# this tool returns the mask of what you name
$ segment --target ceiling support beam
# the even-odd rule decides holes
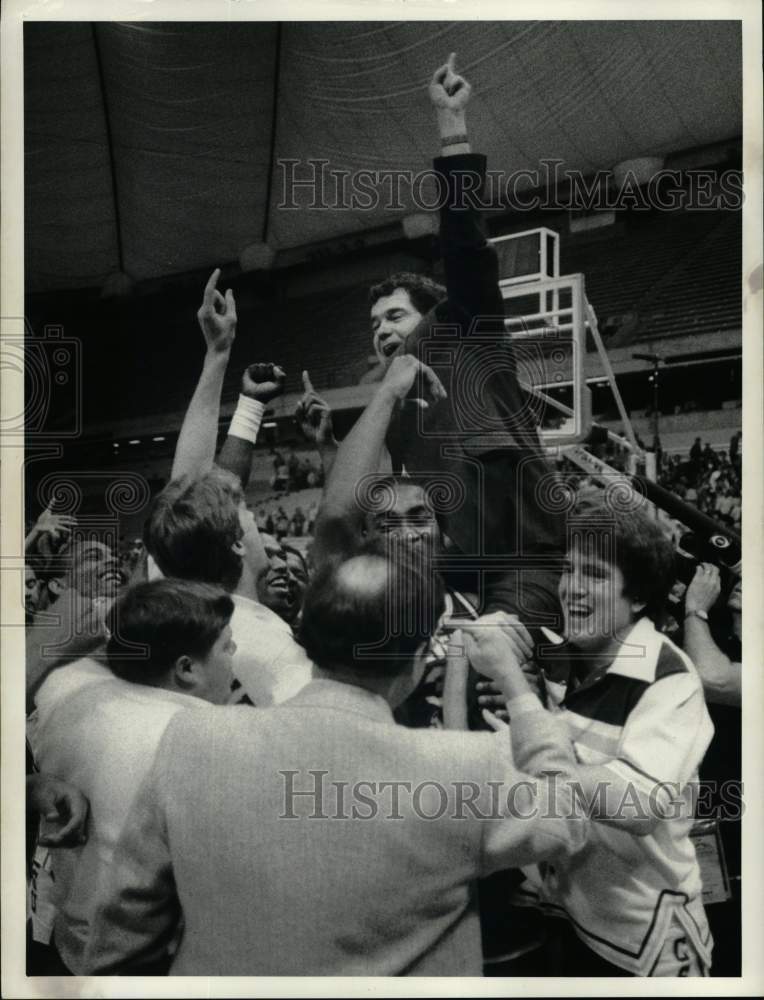
[[[122,233],[122,229],[118,190],[115,153],[109,110],[108,97],[101,48],[98,35],[98,27],[95,22],[91,22],[91,28],[96,62],[103,107],[113,200],[117,250],[119,271],[125,272]]]

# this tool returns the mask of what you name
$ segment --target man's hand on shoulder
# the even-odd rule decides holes
[[[448,396],[440,380],[430,367],[424,364],[411,355],[397,355],[392,361],[377,392],[394,400],[402,400],[409,395],[417,382],[419,382],[422,396],[426,388],[433,404]],[[426,407],[431,404],[422,398],[420,403]]]

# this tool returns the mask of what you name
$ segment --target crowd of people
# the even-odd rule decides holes
[[[316,463],[309,455],[298,456],[291,447],[286,450],[286,455],[274,448],[270,452],[273,468],[273,474],[270,480],[270,486],[278,493],[282,493],[288,496],[292,492],[317,487],[322,487],[324,483],[324,470],[320,462]]]
[[[306,504],[304,510],[302,505],[298,503],[290,513],[285,510],[282,503],[270,502],[266,501],[258,502],[255,508],[256,522],[259,530],[275,536],[280,540],[288,536],[293,538],[313,537],[319,507],[316,501]]]
[[[696,438],[686,458],[678,455],[667,456],[662,464],[659,479],[660,483],[699,510],[739,533],[741,529],[742,512],[742,432],[735,432],[730,441],[729,450],[714,450],[708,442],[701,446],[701,437]]]
[[[331,411],[305,374],[296,421],[320,453],[326,478],[318,508],[291,514],[246,506],[245,498],[260,421],[269,402],[283,392],[284,371],[263,361],[248,366],[225,443],[215,455],[223,382],[237,328],[236,300],[210,276],[198,315],[207,353],[180,432],[168,483],[153,500],[142,535],[119,552],[81,532],[73,517],[46,509],[30,529],[27,597],[28,809],[30,817],[28,968],[35,975],[431,975],[688,976],[734,965],[734,898],[715,923],[693,839],[700,778],[714,783],[705,821],[717,821],[726,786],[739,780],[740,568],[699,563],[683,596],[680,636],[661,630],[675,579],[675,550],[661,523],[637,494],[617,503],[602,485],[577,483],[564,504],[516,380],[512,347],[503,336],[497,263],[476,204],[459,205],[464,177],[483,179],[487,163],[470,149],[465,114],[471,87],[455,70],[453,55],[429,84],[442,146],[433,166],[445,190],[440,232],[447,285],[410,273],[392,275],[370,290],[371,341],[385,373],[358,421],[339,444],[333,436]],[[449,359],[425,364],[422,349],[435,328],[455,331]],[[478,352],[491,361],[476,413],[463,417]],[[283,539],[312,534],[307,555]]]

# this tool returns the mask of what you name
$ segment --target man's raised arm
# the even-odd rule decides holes
[[[197,315],[207,346],[202,373],[184,418],[176,447],[171,474],[173,480],[185,475],[197,478],[210,471],[214,462],[223,382],[236,332],[237,320],[235,302],[232,290],[228,289],[224,296],[216,289],[220,271],[217,267],[210,277],[205,288],[203,301]]]
[[[421,398],[420,403],[425,406],[435,405],[446,396],[444,387],[433,371],[410,355],[400,355],[393,360],[374,396],[352,429],[339,445],[334,463],[325,488],[316,528],[314,559],[318,562],[336,547],[338,527],[343,535],[359,532],[363,514],[359,502],[359,489],[366,478],[384,472],[383,459],[386,453],[384,442],[392,416],[398,403],[407,396],[419,380],[418,396],[428,395],[429,401]]]
[[[460,322],[469,324],[475,318],[496,318],[504,313],[498,282],[498,265],[495,251],[487,239],[487,231],[480,210],[487,161],[482,154],[472,153],[467,131],[466,110],[471,94],[471,85],[455,71],[455,54],[451,53],[448,61],[435,72],[429,88],[430,101],[435,109],[442,154],[435,158],[434,166],[442,181],[442,200],[440,214],[440,241],[443,256],[449,304]]]
[[[228,434],[217,459],[218,466],[231,472],[239,478],[244,489],[250,478],[252,458],[261,421],[268,403],[283,393],[286,374],[280,366],[270,363],[256,363],[248,367],[242,376],[241,391],[237,407],[228,430]]]

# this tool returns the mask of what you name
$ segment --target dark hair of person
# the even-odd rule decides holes
[[[284,554],[292,554],[298,557],[302,566],[304,572],[307,578],[309,578],[309,571],[307,561],[302,551],[295,546],[281,543]]]
[[[112,607],[107,618],[109,637],[106,650],[107,663],[118,677],[135,683],[154,686],[161,682],[182,655],[204,659],[230,621],[235,606],[231,597],[218,586],[178,579],[160,579],[135,585],[128,589]]]
[[[660,626],[663,620],[668,596],[675,579],[676,556],[673,545],[666,532],[637,494],[627,498],[613,491],[605,491],[589,488],[579,493],[569,521],[569,538],[572,544],[592,546],[598,555],[617,566],[624,578],[624,595],[634,602],[644,602],[645,606],[636,617],[647,617]]]
[[[379,299],[393,294],[396,289],[403,289],[407,291],[414,306],[423,316],[439,302],[446,298],[446,291],[445,287],[425,276],[411,272],[399,272],[391,275],[381,282],[371,287],[369,291],[369,298],[371,306]]]
[[[144,526],[143,538],[146,548],[165,576],[206,582],[218,585],[229,591],[234,591],[240,580],[243,564],[242,557],[232,550],[232,546],[243,537],[243,532],[239,518],[239,507],[243,499],[240,481],[230,473],[216,467],[209,473],[197,479],[186,477],[171,481],[155,498]]]

